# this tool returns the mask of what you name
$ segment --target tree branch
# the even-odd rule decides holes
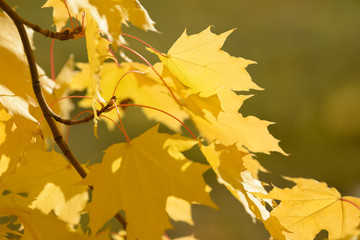
[[[18,19],[19,16],[14,12],[10,6],[6,4],[3,0],[0,0],[0,5],[3,10],[7,13],[14,22],[20,35],[21,39],[29,66],[31,75],[33,90],[40,107],[49,126],[52,132],[54,138],[56,142],[59,146],[61,150],[71,163],[77,171],[81,177],[85,178],[86,174],[85,171],[76,159],[70,150],[63,138],[52,117],[53,115],[51,110],[48,106],[44,98],[40,84],[39,77],[35,60],[28,37],[25,29],[20,19]]]
[[[75,36],[75,35],[80,33],[83,31],[82,26],[80,26],[76,27],[73,31],[70,31],[70,29],[64,29],[63,31],[59,32],[51,32],[53,31],[43,29],[39,26],[28,21],[24,19],[15,12],[13,10],[13,16],[16,17],[17,21],[20,23],[24,24],[34,30],[34,31],[39,33],[46,37],[64,41],[65,40],[73,39]]]
[[[52,115],[53,118],[57,121],[66,125],[75,125],[83,123],[88,122],[93,119],[94,119],[94,115],[92,112],[92,114],[81,119],[77,120],[64,119],[57,115]],[[110,111],[113,109],[113,103],[111,100],[114,99],[115,101],[116,97],[115,96],[111,98],[109,102],[99,110],[97,110],[97,116],[100,116],[102,113]]]
[[[4,0],[0,0],[0,6],[9,16],[13,21],[18,31],[21,38],[28,63],[30,71],[32,82],[33,90],[40,107],[53,135],[55,141],[61,150],[62,152],[82,178],[86,177],[87,173],[75,157],[65,141],[64,140],[53,118],[54,113],[51,110],[47,104],[44,98],[42,91],[36,64],[27,33],[24,27],[22,18],[14,12],[14,11]],[[125,230],[126,228],[126,220],[119,214],[114,215],[122,225]]]

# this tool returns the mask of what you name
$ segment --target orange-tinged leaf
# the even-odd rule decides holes
[[[161,61],[163,62],[173,75],[177,77],[184,85],[188,87],[189,92],[194,93],[200,93],[201,96],[206,97],[213,95],[218,88],[227,88],[236,91],[246,91],[250,89],[262,89],[252,82],[250,77],[245,68],[250,64],[255,62],[241,58],[233,57],[220,49],[228,36],[233,30],[217,35],[211,32],[209,26],[207,29],[198,34],[187,36],[186,30],[169,50],[166,56],[157,54]]]
[[[278,207],[274,208],[270,215],[277,217],[279,221],[288,231],[283,232],[287,239],[302,240],[312,239],[323,229],[328,231],[329,235],[329,239],[337,239],[359,234],[360,216],[360,199],[353,197],[342,197],[338,191],[334,188],[328,188],[326,184],[318,182],[312,179],[294,178],[286,178],[296,183],[295,187],[282,189],[276,187],[267,195],[257,195],[262,198],[272,199],[276,199],[281,201]]]
[[[167,198],[173,196],[183,199],[189,202],[195,202],[203,204],[213,205],[206,190],[206,186],[202,175],[209,167],[187,160],[180,152],[186,150],[197,144],[197,141],[176,135],[159,134],[155,126],[142,135],[134,139],[129,143],[114,144],[105,151],[103,162],[92,166],[89,174],[84,183],[94,186],[92,202],[87,207],[90,218],[89,226],[95,232],[108,220],[121,209],[125,211],[127,222],[127,233],[128,239],[160,239],[165,229],[172,228],[165,210]]]

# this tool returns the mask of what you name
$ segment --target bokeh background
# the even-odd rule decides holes
[[[146,41],[162,52],[166,52],[186,28],[189,34],[199,33],[211,24],[215,33],[221,33],[232,28],[238,28],[228,39],[223,49],[235,56],[239,56],[258,62],[248,68],[254,82],[266,90],[259,92],[245,103],[241,110],[244,115],[251,115],[277,123],[269,128],[271,133],[281,141],[280,146],[291,156],[285,156],[275,153],[270,155],[260,154],[256,157],[271,173],[261,175],[262,179],[280,186],[286,186],[280,176],[305,177],[327,182],[329,186],[335,187],[344,195],[360,196],[360,1],[356,0],[339,1],[335,0],[275,0],[271,1],[267,0],[142,0],[141,2],[156,23],[156,27],[162,33],[143,32],[132,27],[124,28],[124,32],[135,35]],[[170,231],[169,235],[178,236],[194,231],[197,238],[206,240],[265,239],[269,237],[260,223],[253,224],[240,205],[226,190],[223,186],[218,185],[213,174],[208,173],[205,178],[213,188],[212,197],[220,210],[216,210],[201,206],[193,206],[195,227],[179,223],[173,223],[180,231]],[[101,151],[122,137],[120,132],[108,132],[104,124],[100,126],[100,139],[94,139],[91,124],[71,128],[69,141],[76,155],[81,157],[82,161],[101,161]],[[45,28],[51,28],[51,9],[40,9],[46,0],[8,0],[10,4],[18,6],[17,11],[25,18]],[[60,69],[70,54],[74,52],[76,61],[86,61],[84,38],[74,41],[56,42],[55,47],[56,72]],[[139,110],[129,109],[124,121],[132,136],[137,136],[155,122],[145,122]],[[49,74],[49,58],[50,40],[35,34],[36,55],[37,61]],[[141,52],[154,63],[157,59],[147,53],[143,46],[129,40],[132,48]]]

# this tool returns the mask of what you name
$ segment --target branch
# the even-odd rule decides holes
[[[39,33],[46,37],[57,39],[62,41],[72,39],[78,34],[82,32],[83,30],[82,26],[80,26],[76,27],[72,32],[71,30],[67,28],[60,32],[51,32],[53,31],[43,29],[39,26],[28,21],[24,19],[15,12],[10,8],[13,13],[12,12],[13,17],[10,17],[14,20],[13,18],[14,16],[16,18],[17,22],[21,23],[29,27],[34,30],[34,31]],[[3,7],[3,5],[2,4],[2,9],[10,15]]]
[[[57,115],[55,114],[51,116],[57,121],[66,125],[75,125],[83,123],[88,122],[93,119],[94,119],[94,115],[92,112],[92,114],[81,119],[77,120],[64,119]],[[112,99],[116,99],[116,97],[112,97],[108,103],[108,104],[104,106],[99,110],[95,111],[97,112],[97,116],[100,116],[102,113],[107,112],[113,109],[113,104]]]
[[[79,34],[84,31],[83,30],[82,26],[80,26],[76,27],[72,32],[70,29],[66,28],[59,32],[53,32],[49,30],[42,29],[41,27],[37,25],[27,21],[19,16],[19,20],[24,24],[34,30],[34,31],[39,33],[46,37],[47,37],[63,41],[75,38],[75,35]]]
[[[76,159],[65,142],[53,118],[52,117],[53,115],[51,110],[48,106],[44,98],[40,84],[39,77],[35,60],[28,37],[25,29],[18,15],[14,12],[10,6],[6,4],[3,0],[0,0],[0,5],[3,10],[8,14],[15,24],[20,35],[21,39],[29,66],[31,75],[33,90],[40,107],[49,126],[52,132],[54,139],[59,146],[61,150],[68,159],[77,171],[81,177],[85,178],[86,174],[85,171]]]
[[[4,0],[0,0],[0,6],[9,16],[13,21],[18,31],[21,38],[28,63],[31,75],[33,90],[40,107],[53,135],[55,141],[63,153],[81,177],[85,178],[87,174],[83,167],[79,163],[64,140],[53,118],[53,113],[47,104],[44,98],[41,87],[39,77],[35,60],[31,47],[28,36],[23,24],[23,19],[13,11],[13,10]],[[122,225],[125,230],[126,228],[126,220],[119,214],[114,215],[119,221]]]

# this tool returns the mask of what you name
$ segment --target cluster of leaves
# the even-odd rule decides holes
[[[66,158],[69,153],[60,154],[54,150],[54,128],[43,121],[43,111],[33,89],[28,59],[16,28],[11,19],[3,12],[0,16],[1,35],[0,40],[0,170],[1,181],[0,214],[2,218],[0,228],[0,239],[16,238],[27,239],[109,239],[111,234],[112,239],[168,239],[164,231],[172,227],[169,219],[193,224],[191,217],[191,204],[202,204],[217,208],[209,196],[210,189],[203,179],[204,172],[210,169],[215,172],[219,183],[224,185],[244,207],[251,218],[262,222],[274,239],[312,239],[323,229],[328,231],[330,239],[340,239],[359,235],[360,213],[360,199],[352,197],[342,197],[337,190],[311,179],[286,178],[296,184],[292,188],[280,189],[275,187],[268,193],[264,187],[268,185],[258,179],[258,171],[266,171],[255,158],[256,153],[268,153],[275,151],[285,154],[268,130],[270,123],[253,116],[244,117],[239,111],[244,101],[252,96],[245,93],[252,89],[262,90],[251,79],[245,68],[253,61],[231,56],[220,49],[233,30],[217,35],[211,32],[210,27],[198,34],[188,36],[185,31],[165,55],[148,46],[148,50],[157,55],[161,61],[153,65],[143,58],[145,64],[127,61],[117,62],[109,48],[128,50],[140,55],[125,45],[121,26],[129,22],[142,29],[156,31],[154,24],[146,11],[137,0],[110,1],[88,0],[68,0],[66,6],[64,0],[48,0],[44,6],[53,8],[54,23],[60,36],[75,38],[85,36],[89,63],[75,63],[71,57],[56,78],[52,80],[37,66],[44,97],[51,104],[52,111],[63,118],[49,116],[59,121],[55,127],[66,130],[60,122],[75,123],[75,120],[66,120],[74,107],[68,98],[73,91],[86,91],[78,105],[94,109],[79,123],[94,119],[95,135],[98,120],[103,117],[109,119],[108,128],[114,130],[116,125],[126,136],[126,142],[115,143],[106,149],[101,163],[82,167],[86,174],[79,174]],[[125,106],[140,107],[147,118],[157,121],[175,132],[188,129],[193,138],[175,134],[158,133],[158,124],[136,138],[130,139],[121,120],[125,113]],[[62,30],[69,18],[68,11],[72,16],[84,14],[86,28]],[[110,234],[104,224],[116,215],[122,215],[123,232]],[[200,149],[209,164],[201,164],[186,157],[183,152],[195,147]],[[182,123],[189,118],[197,128],[197,137]],[[89,226],[81,226],[80,219],[85,212],[89,217]],[[34,31],[27,29],[30,39]],[[187,239],[196,239],[191,235]]]

